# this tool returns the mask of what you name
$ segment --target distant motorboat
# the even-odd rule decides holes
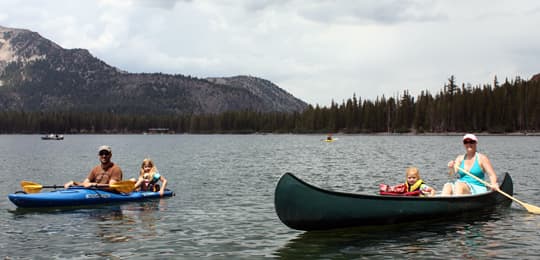
[[[64,138],[64,136],[63,135],[53,134],[48,134],[50,135],[42,136],[41,139],[44,140],[63,140]]]

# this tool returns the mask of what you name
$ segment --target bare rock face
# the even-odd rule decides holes
[[[540,73],[538,74],[537,74],[531,77],[530,81],[535,82],[539,82],[540,80]]]
[[[158,73],[128,73],[111,66],[91,55],[89,51],[84,49],[65,49],[53,42],[42,37],[38,33],[27,30],[8,28],[0,26],[0,110],[45,111],[80,111],[109,112],[133,114],[213,114],[229,111],[245,110],[265,112],[288,112],[301,111],[307,107],[306,103],[296,98],[279,87],[267,80],[249,76],[240,76],[225,78],[213,78],[201,79],[179,74],[173,75]]]

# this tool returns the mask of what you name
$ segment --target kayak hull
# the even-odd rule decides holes
[[[386,196],[345,193],[325,190],[306,183],[290,173],[286,173],[281,178],[276,186],[274,202],[277,215],[284,224],[291,228],[301,230],[319,230],[359,226],[385,225],[444,217],[468,213],[472,213],[494,208],[499,205],[510,205],[512,201],[495,191],[477,195],[455,196],[418,197],[404,196]],[[500,189],[511,195],[513,194],[513,183],[509,174],[505,173]]]
[[[153,198],[159,198],[160,196],[159,192],[142,192],[136,191],[128,194],[111,192],[104,190],[73,187],[68,189],[56,190],[45,192],[28,194],[23,192],[10,194],[8,196],[9,200],[18,207],[23,208],[63,207],[93,205],[134,201],[138,201]],[[174,196],[174,191],[166,190],[163,197],[169,197]]]

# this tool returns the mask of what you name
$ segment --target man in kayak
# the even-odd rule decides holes
[[[122,180],[123,173],[120,167],[111,161],[112,154],[112,150],[110,146],[104,145],[98,148],[98,157],[100,161],[100,165],[95,166],[90,172],[87,177],[82,183],[78,183],[74,181],[67,182],[64,186],[67,190],[70,186],[80,185],[85,187],[89,187],[96,186],[99,184],[113,184]]]

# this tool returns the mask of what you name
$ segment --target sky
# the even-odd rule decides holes
[[[303,101],[313,105],[329,106],[332,101],[340,103],[354,96],[363,100],[401,95],[405,90],[415,97],[427,90],[434,95],[442,89],[452,74],[458,84],[470,84],[474,86],[489,84],[497,77],[499,82],[516,78],[529,79],[540,72],[540,1],[528,0],[349,0],[94,0],[0,0],[0,26],[31,30],[67,49],[78,48],[87,49],[96,57],[110,65],[129,72],[180,74],[201,78],[246,75],[267,79]]]

